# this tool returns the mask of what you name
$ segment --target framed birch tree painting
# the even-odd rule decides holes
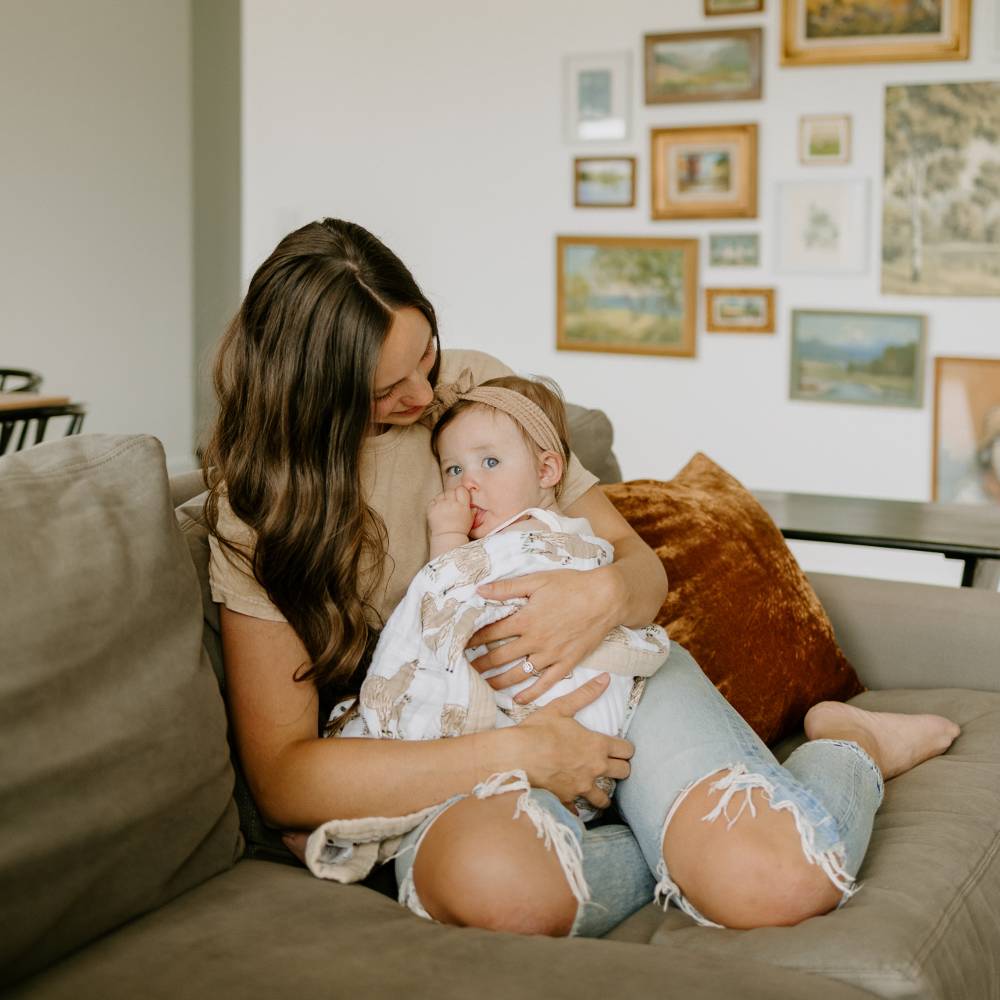
[[[892,294],[968,296],[1000,296],[1000,81],[886,87],[882,235],[882,292]]]

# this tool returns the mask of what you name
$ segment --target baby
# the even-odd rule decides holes
[[[443,491],[428,506],[431,560],[461,545],[499,533],[553,532],[595,540],[607,547],[609,562],[613,551],[609,543],[595,538],[587,519],[566,517],[556,506],[570,454],[563,402],[553,383],[511,376],[490,380],[466,395],[480,398],[459,398],[441,417],[432,431],[431,446],[440,463]],[[522,683],[494,692],[498,707],[514,721],[604,672],[598,668],[578,667],[524,709],[512,699],[542,674],[523,658],[483,674],[484,680],[513,668],[526,674]],[[577,713],[577,720],[591,729],[618,736],[622,735],[635,678],[612,673],[608,689],[594,702]],[[515,412],[496,407],[498,400],[508,403]]]

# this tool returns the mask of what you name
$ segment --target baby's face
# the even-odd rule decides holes
[[[474,516],[470,539],[483,537],[506,520],[526,508],[540,506],[544,496],[537,457],[529,447],[515,422],[505,414],[491,408],[473,407],[463,411],[444,428],[437,441],[443,487],[447,489],[463,486],[470,491]]]

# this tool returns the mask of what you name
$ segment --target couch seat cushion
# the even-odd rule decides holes
[[[842,984],[746,960],[720,963],[703,955],[666,960],[660,948],[610,941],[519,936],[439,925],[420,918],[373,890],[316,880],[304,869],[249,859],[25,983],[18,997],[66,1000],[100,996],[101,1000],[202,1000],[270,1000],[287,997],[325,998],[406,996],[439,1000],[575,999],[592,997],[700,1000],[738,995],[745,1000],[772,1000],[776,997],[859,1000],[867,994]]]
[[[850,702],[871,710],[942,714],[961,724],[963,732],[948,752],[887,783],[884,803],[876,816],[873,835],[859,878],[864,887],[843,908],[792,927],[741,931],[700,928],[675,908],[659,918],[650,940],[674,953],[704,955],[726,960],[749,958],[845,981],[883,997],[991,998],[1000,995],[1000,694],[956,689],[866,692]],[[648,912],[640,911],[611,934],[634,940],[636,932],[650,928]]]
[[[3,650],[0,656],[0,923],[0,983],[27,974],[231,866],[241,850],[226,737],[226,712],[202,644],[202,615],[196,573],[173,515],[162,448],[156,438],[85,435],[45,444],[0,459],[0,559],[3,569]]]

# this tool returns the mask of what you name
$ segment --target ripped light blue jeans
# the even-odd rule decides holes
[[[585,825],[549,791],[529,788],[522,771],[496,775],[470,793],[480,798],[503,792],[520,791],[515,815],[527,814],[548,849],[555,850],[579,906],[570,934],[599,937],[651,900],[678,906],[701,925],[718,926],[699,913],[671,879],[661,854],[665,830],[688,790],[708,775],[727,772],[710,786],[723,792],[706,821],[723,816],[731,824],[747,809],[754,810],[750,791],[763,789],[773,810],[788,810],[794,818],[805,857],[819,866],[841,892],[840,906],[858,890],[855,877],[863,859],[883,792],[882,776],[872,758],[854,742],[815,740],[801,745],[782,765],[682,648],[673,643],[667,662],[649,681],[626,734],[635,746],[629,778],[618,782],[613,798],[626,824]],[[427,918],[413,882],[413,863],[425,833],[444,810],[466,796],[458,795],[446,802],[405,837],[395,861],[400,903]]]

